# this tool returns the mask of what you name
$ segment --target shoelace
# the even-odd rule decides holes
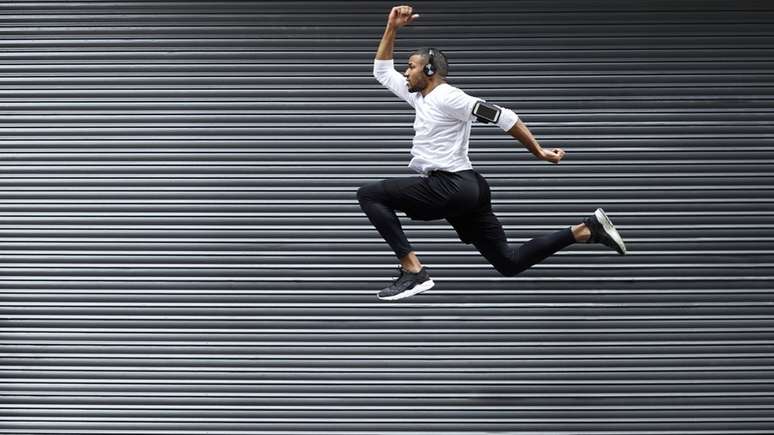
[[[395,278],[392,284],[393,285],[397,284],[398,281],[402,278],[404,274],[404,271],[401,266],[397,269],[399,270],[399,274],[397,278]]]

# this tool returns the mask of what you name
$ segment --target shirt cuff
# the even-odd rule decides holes
[[[374,71],[377,72],[381,72],[390,70],[394,70],[394,59],[384,60],[375,59],[374,62]]]

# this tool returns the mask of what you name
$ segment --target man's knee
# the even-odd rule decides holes
[[[484,238],[478,238],[473,241],[474,245],[488,262],[503,276],[510,277],[517,275],[525,270],[524,264],[518,261],[515,261],[513,249],[507,243],[503,233],[502,239],[498,238],[494,239]]]
[[[517,265],[509,264],[503,265],[494,265],[496,270],[502,275],[507,277],[511,277],[515,276],[519,274],[525,270],[525,268]]]
[[[360,187],[357,192],[357,198],[361,206],[366,203],[371,202],[382,202],[384,199],[384,189],[381,184],[381,182],[377,182],[375,183],[371,183]]]
[[[361,204],[371,198],[373,189],[373,184],[368,184],[360,187],[357,191],[357,198],[358,200]]]
[[[490,257],[490,261],[497,271],[504,276],[509,277],[516,276],[524,271],[529,267],[526,264],[513,256],[513,252],[509,249],[503,249],[500,255],[498,255],[493,258]]]

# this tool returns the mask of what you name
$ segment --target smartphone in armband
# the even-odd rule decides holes
[[[489,123],[496,123],[499,119],[501,112],[500,108],[492,104],[487,103],[483,101],[478,101],[475,105],[473,109],[473,114],[480,122]]]

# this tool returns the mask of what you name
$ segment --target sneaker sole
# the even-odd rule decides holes
[[[401,299],[413,296],[420,293],[428,290],[434,287],[434,282],[430,279],[421,284],[416,286],[411,289],[395,295],[387,297],[380,297],[377,295],[377,299],[388,301],[392,301]]]
[[[621,255],[625,255],[627,251],[624,243],[620,235],[612,223],[603,210],[600,208],[594,212],[596,218],[602,225],[606,234],[609,236],[620,249],[619,252]]]

